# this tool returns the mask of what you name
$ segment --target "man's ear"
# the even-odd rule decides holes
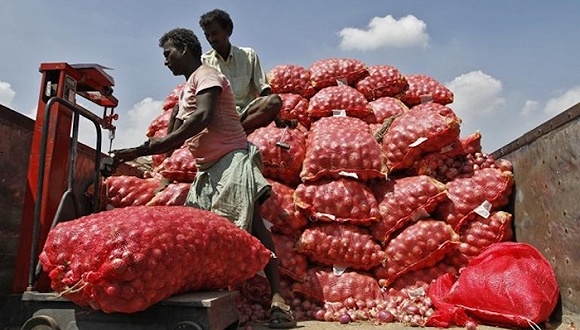
[[[188,49],[186,45],[183,45],[181,52],[182,57],[184,54],[185,56],[185,52],[186,53]]]

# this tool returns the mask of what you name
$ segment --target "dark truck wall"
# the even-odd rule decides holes
[[[20,235],[20,227],[23,205],[28,183],[27,176],[29,157],[34,128],[34,120],[10,109],[0,105],[0,295],[12,292],[13,279]],[[85,197],[86,188],[91,185],[94,177],[94,164],[95,150],[79,142],[77,153],[77,163],[75,167],[75,179],[73,191],[79,202],[81,214],[88,214],[93,210],[89,199]],[[128,166],[120,166],[116,173],[124,173],[136,175],[141,174]],[[74,214],[73,210],[67,210],[65,206],[64,215],[68,212]]]
[[[493,156],[510,160],[513,164],[515,189],[510,207],[514,217],[516,241],[529,243],[541,251],[553,266],[560,288],[564,316],[575,318],[577,325],[580,312],[580,103],[527,133],[520,138],[494,152]]]

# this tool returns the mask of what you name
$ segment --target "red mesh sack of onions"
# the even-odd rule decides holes
[[[287,184],[295,186],[300,182],[300,174],[306,150],[306,139],[305,134],[301,129],[284,128],[280,128],[273,124],[264,127],[258,128],[248,136],[248,141],[257,146],[260,151],[262,158],[262,172],[266,178],[274,179]]]
[[[406,91],[409,86],[406,77],[395,67],[388,65],[372,65],[368,67],[369,75],[359,80],[355,85],[356,89],[362,93],[369,101],[372,101],[382,97],[394,97]]]
[[[411,176],[388,180],[382,180],[374,184],[372,188],[377,200],[381,217],[371,228],[373,237],[384,244],[388,241],[393,233],[403,227],[420,219],[427,218],[440,202],[446,199],[446,186],[442,183],[434,179],[427,176]]]
[[[167,111],[168,110],[173,109],[173,108],[178,102],[181,93],[185,84],[186,83],[180,83],[167,95],[163,105],[163,110]]]
[[[395,290],[401,290],[419,285],[430,285],[439,277],[445,274],[455,275],[459,274],[459,267],[446,262],[445,257],[444,259],[432,266],[408,272],[397,278],[389,287]]]
[[[368,103],[373,113],[362,119],[366,122],[370,124],[382,124],[386,119],[402,114],[410,109],[405,105],[400,100],[393,97],[381,97]]]
[[[301,66],[292,64],[281,64],[275,66],[268,72],[266,76],[272,90],[272,92],[277,94],[290,93],[299,95],[307,99],[315,94],[316,90],[310,81],[310,74],[309,70]]]
[[[481,151],[481,134],[477,132],[465,138],[458,139],[438,152],[433,152],[422,156],[421,158],[414,162],[413,167],[416,173],[420,175],[427,175],[433,177],[442,182],[446,183],[464,174],[473,174],[475,163],[468,161],[469,156]],[[477,166],[485,167],[483,163]],[[484,163],[488,161],[487,158]]]
[[[260,215],[273,224],[271,230],[276,233],[280,233],[286,235],[295,235],[308,225],[308,219],[294,206],[294,188],[282,183],[269,179],[270,184],[272,189],[270,197],[263,202],[260,207]]]
[[[309,298],[319,302],[335,302],[344,304],[346,300],[363,301],[384,299],[383,293],[375,278],[370,275],[363,272],[346,271],[337,276],[332,269],[324,267],[316,267],[308,270],[308,275],[305,281],[294,283],[292,291],[300,293]]]
[[[171,115],[171,111],[165,111],[152,120],[147,130],[146,135],[149,138],[161,138],[167,136],[167,129],[169,121]],[[167,156],[166,154],[157,154],[151,156],[152,160],[152,167],[158,167],[163,161]]]
[[[155,195],[155,191],[159,188],[161,181],[158,177],[146,178],[142,178],[134,176],[124,175],[118,176],[110,176],[104,180],[104,185],[106,194],[106,198],[109,205],[115,208],[121,208],[131,206],[142,206],[147,204]]]
[[[378,208],[378,204],[370,188],[364,183],[357,180],[346,178],[332,180],[324,179],[319,181],[300,184],[296,189],[294,193],[294,202],[296,207],[309,219],[331,222],[346,222],[365,226],[374,223],[379,219],[380,215]]]
[[[286,93],[281,93],[283,94],[278,94],[282,100],[282,107],[280,111],[280,118],[284,120],[296,120],[306,128],[310,128],[311,120],[308,113],[309,101],[305,98],[298,94]]]
[[[456,247],[459,243],[459,236],[449,225],[444,222],[428,218],[414,223],[402,230],[399,234],[389,241],[385,248],[385,259],[382,265],[376,268],[374,272],[381,286],[388,286],[395,280],[402,275],[411,271],[427,267],[431,267],[443,259],[445,255]]]
[[[385,256],[381,246],[374,240],[367,229],[356,225],[348,224],[326,223],[321,223],[305,229],[299,238],[296,247],[298,252],[308,256],[311,260],[320,265],[329,266],[337,266],[345,268],[353,268],[367,271],[379,265]]]
[[[110,313],[114,312],[129,313],[141,311],[168,297],[181,292],[224,289],[247,280],[267,264],[271,253],[254,237],[239,228],[227,219],[210,212],[183,206],[137,206],[110,210],[82,217],[75,220],[60,223],[49,232],[46,243],[40,257],[41,266],[51,279],[51,287],[57,292],[77,304]]]
[[[182,182],[192,182],[197,172],[196,162],[187,145],[184,145],[173,152],[170,156],[165,158],[159,166],[155,170],[165,178],[171,181]]]
[[[447,183],[448,199],[439,204],[435,212],[437,218],[444,220],[452,226],[454,230],[459,231],[465,222],[472,220],[476,215],[484,217],[489,217],[491,211],[496,211],[507,205],[512,192],[513,184],[513,173],[496,168],[484,168],[474,172],[472,176],[459,178]]]
[[[306,143],[306,152],[300,175],[301,181],[314,181],[324,178],[338,178],[344,176],[353,177],[364,181],[369,179],[386,176],[386,163],[379,144],[373,137],[369,125],[357,118],[340,116],[324,117],[312,124]]]
[[[526,243],[508,242],[494,243],[484,250],[465,267],[456,280],[450,275],[441,276],[429,290],[429,294],[436,307],[436,313],[432,315],[428,321],[427,326],[452,326],[466,319],[457,317],[468,315],[480,323],[510,328],[528,328],[546,321],[553,312],[558,302],[560,293],[558,284],[551,264],[536,248]]]
[[[166,135],[168,125],[171,115],[171,111],[165,111],[157,116],[153,119],[148,127],[146,134],[147,137],[162,137]]]
[[[485,218],[477,215],[475,219],[470,221],[463,226],[459,233],[460,237],[460,243],[457,249],[466,260],[465,265],[470,261],[477,256],[487,247],[495,243],[509,241],[513,239],[512,222],[512,215],[504,211],[498,211],[492,213],[489,217]]]
[[[151,206],[183,206],[187,197],[191,184],[189,183],[171,183],[167,185],[164,189],[156,194],[146,205]]]
[[[317,89],[319,90],[329,86],[334,86],[341,82],[344,84],[354,86],[355,83],[369,74],[368,69],[365,63],[357,59],[341,58],[329,58],[316,61],[309,68],[311,84]]]
[[[386,131],[382,141],[382,147],[387,159],[387,164],[389,171],[393,171],[410,168],[417,159],[424,154],[440,150],[454,141],[459,137],[461,120],[456,115],[451,108],[436,103],[430,102],[415,106],[394,119]]]
[[[307,275],[308,261],[306,256],[299,253],[296,247],[296,243],[297,239],[293,236],[289,236],[273,233],[272,238],[274,242],[277,258],[279,262],[279,269],[281,274],[295,281],[302,281]]]
[[[422,103],[422,98],[426,97],[439,104],[445,105],[453,102],[454,96],[451,91],[437,80],[427,75],[421,74],[413,74],[405,76],[408,83],[408,89],[399,97],[403,103],[410,107],[417,105]]]
[[[364,96],[353,87],[346,85],[339,85],[326,87],[319,91],[309,99],[309,106],[307,110],[310,117],[315,119],[318,118],[331,116],[335,110],[343,110],[347,116],[363,118],[372,114],[372,109],[369,107],[368,102]]]

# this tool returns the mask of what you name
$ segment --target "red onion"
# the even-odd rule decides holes
[[[351,322],[351,318],[349,314],[345,313],[346,314],[342,314],[339,318],[339,322],[342,324],[347,324]]]

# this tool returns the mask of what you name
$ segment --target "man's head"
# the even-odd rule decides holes
[[[229,38],[232,34],[233,30],[233,22],[228,13],[219,9],[215,9],[202,15],[199,22],[200,26],[203,30],[205,36],[211,47],[223,56],[229,52],[230,48],[230,43]]]
[[[159,40],[159,46],[163,48],[163,52],[165,59],[165,65],[172,71],[174,75],[189,75],[191,69],[192,63],[199,64],[202,50],[200,43],[196,35],[191,30],[182,28],[176,28],[164,34]]]
[[[233,21],[228,13],[219,9],[215,9],[211,11],[204,14],[200,17],[199,25],[203,29],[213,23],[217,23],[226,31],[229,37],[233,32]]]

